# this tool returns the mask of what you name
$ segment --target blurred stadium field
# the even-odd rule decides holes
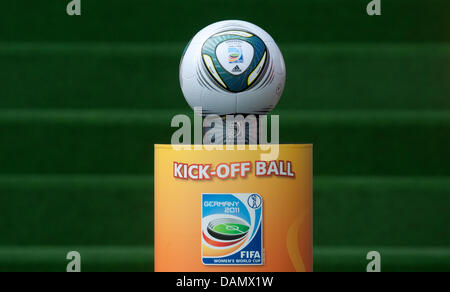
[[[450,20],[448,0],[408,0],[382,1],[383,16],[370,18],[364,11],[368,1],[334,0],[241,0],[236,8],[230,8],[229,1],[139,0],[82,0],[82,17],[70,17],[65,14],[66,1],[35,1],[15,0],[2,3],[3,13],[0,24],[0,271],[65,271],[67,251],[81,251],[83,271],[153,271],[153,143],[169,143],[172,132],[170,121],[173,115],[190,112],[178,85],[178,65],[185,45],[198,30],[213,22],[226,19],[240,19],[254,22],[269,32],[279,44],[285,58],[287,69],[286,91],[275,112],[281,116],[281,143],[314,143],[315,162],[314,201],[314,271],[365,271],[367,251],[377,250],[382,253],[382,271],[450,271],[450,154]]]

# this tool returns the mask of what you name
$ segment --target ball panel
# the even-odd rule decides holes
[[[232,94],[225,92],[214,92],[207,90],[203,90],[201,97],[201,105],[203,108],[203,114],[216,114],[221,115],[232,114],[236,112],[237,94]]]
[[[262,72],[266,62],[267,53],[265,52],[259,63],[256,67],[250,74],[247,80],[248,87],[249,86],[251,86],[260,75],[261,71]]]
[[[191,42],[190,46],[186,49],[185,50],[184,55],[180,63],[180,76],[184,78],[190,78],[196,75],[197,71],[198,57],[198,52],[201,48],[201,44],[195,44]]]
[[[205,62],[205,65],[214,77],[224,89],[235,93],[245,91],[253,84],[256,79],[252,77],[252,82],[249,83],[249,77],[255,70],[258,65],[264,65],[266,62],[260,63],[266,52],[266,47],[263,41],[258,36],[244,32],[241,33],[250,37],[245,37],[236,34],[232,34],[228,31],[214,36],[208,39],[203,46],[202,50],[202,54],[210,57],[214,64],[215,70],[211,70]],[[216,71],[225,85],[223,85],[215,75],[214,71]]]
[[[193,77],[189,78],[181,78],[182,80],[182,90],[183,94],[186,98],[186,100],[191,108],[203,106],[202,104],[201,97],[204,88],[199,82],[197,78]]]
[[[267,45],[270,51],[274,52],[273,57],[273,61],[275,65],[276,72],[279,74],[285,74],[286,72],[285,62],[283,56],[283,55],[277,44],[274,42],[268,42]]]
[[[206,67],[208,70],[208,71],[219,84],[226,89],[227,87],[227,86],[222,79],[220,74],[217,71],[215,66],[214,65],[213,59],[209,55],[205,54],[204,53],[203,58]]]
[[[215,37],[225,35],[234,35],[243,37],[248,38],[253,37],[253,34],[247,32],[235,30],[236,31],[228,31],[220,33],[217,34],[212,37]]]

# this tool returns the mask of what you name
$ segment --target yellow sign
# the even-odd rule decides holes
[[[272,161],[261,161],[262,150],[252,150],[248,147],[243,150],[174,150],[171,145],[155,145],[155,271],[202,272],[251,272],[312,271],[312,145],[279,145],[279,157]]]

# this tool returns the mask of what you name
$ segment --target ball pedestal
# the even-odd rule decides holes
[[[155,271],[202,272],[271,272],[312,271],[313,260],[312,247],[312,145],[272,145],[278,148],[278,158],[265,162],[262,156],[267,151],[251,149],[248,145],[242,150],[228,150],[188,149],[176,150],[170,145],[155,145]]]

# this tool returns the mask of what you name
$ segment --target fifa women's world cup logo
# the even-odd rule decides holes
[[[244,61],[244,59],[241,47],[229,47],[228,50],[229,57],[228,58],[229,63],[232,64],[243,63]]]
[[[202,194],[202,262],[206,265],[263,265],[263,260],[262,219],[262,197],[258,194]]]

